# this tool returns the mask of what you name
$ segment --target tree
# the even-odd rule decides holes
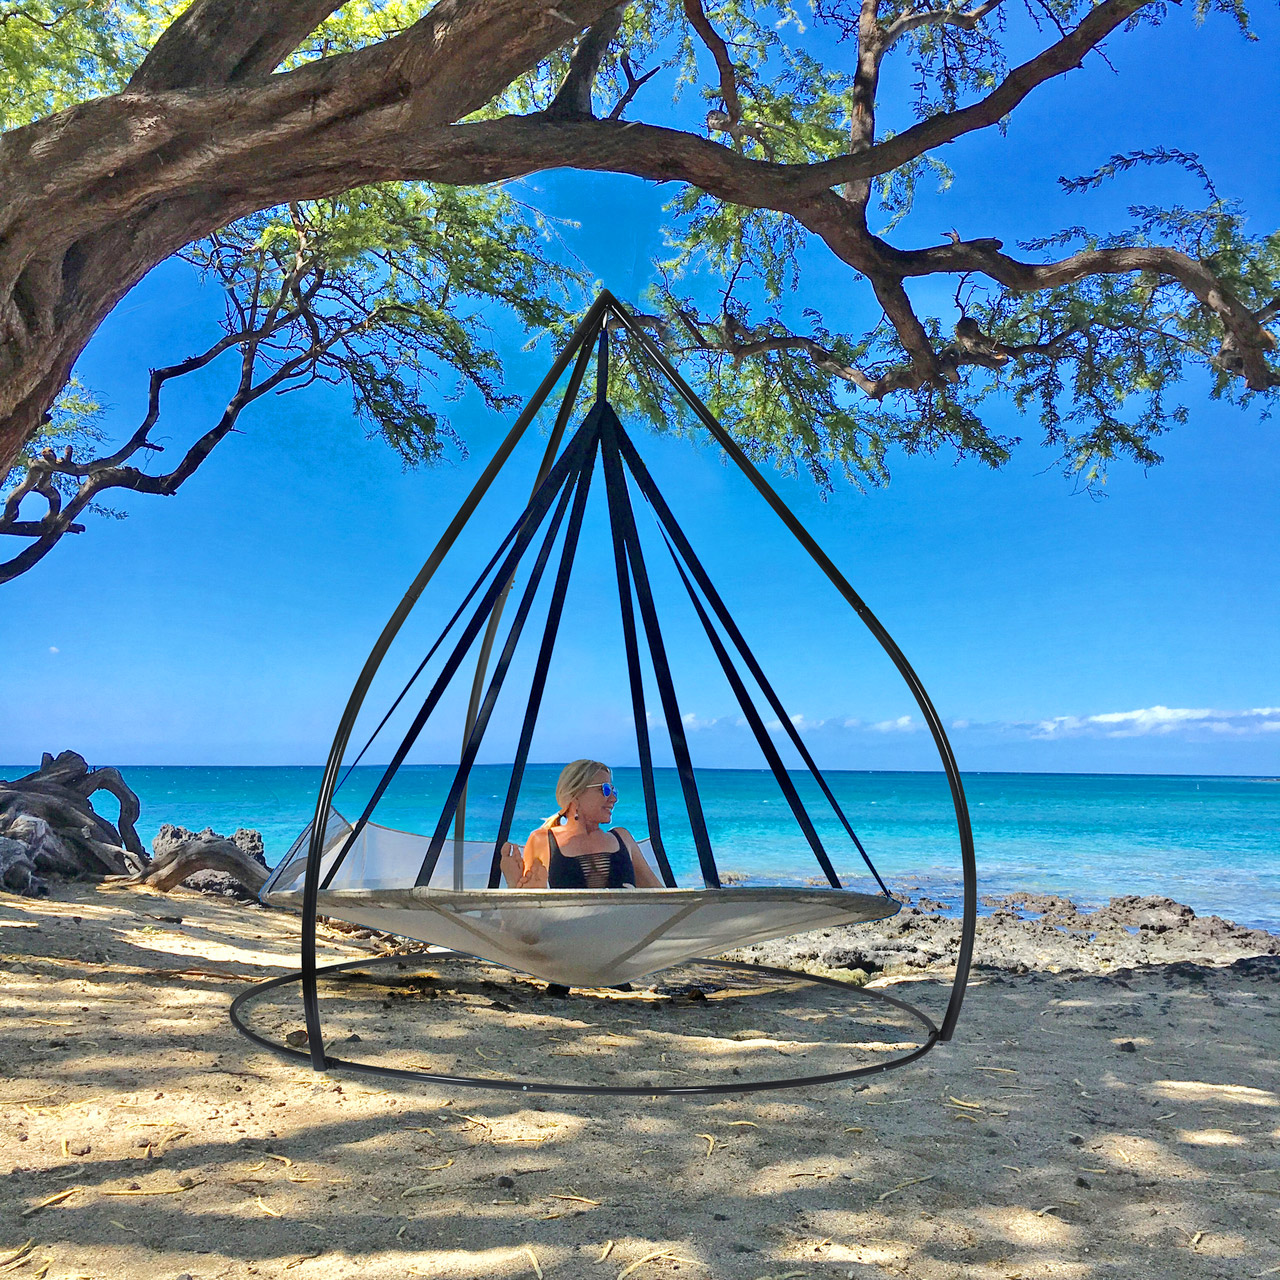
[[[147,411],[124,443],[93,456],[104,443],[99,407],[75,381],[60,395],[50,420],[28,446],[0,514],[0,531],[29,537],[28,545],[0,567],[0,583],[31,569],[65,534],[85,531],[77,519],[84,511],[119,514],[99,501],[111,489],[172,497],[257,399],[324,381],[350,387],[357,415],[410,465],[437,459],[447,442],[464,445],[434,407],[441,370],[453,373],[455,384],[471,386],[496,410],[510,408],[516,400],[501,390],[499,364],[473,300],[481,296],[499,302],[529,329],[560,327],[572,273],[548,257],[537,236],[538,223],[515,217],[516,203],[500,192],[399,185],[355,189],[332,199],[305,202],[248,216],[179,251],[179,255],[220,286],[226,301],[221,336],[204,350],[151,373]],[[151,436],[161,418],[163,393],[170,382],[203,369],[225,355],[238,365],[231,396],[219,417],[168,468],[143,470],[134,460],[166,452]],[[48,505],[40,520],[21,520],[21,503],[28,494],[37,494]]]
[[[498,296],[531,328],[562,323],[572,309],[571,272],[454,276],[467,264],[425,229],[461,188],[480,187],[470,210],[473,244],[491,257],[509,240],[544,264],[533,216],[490,186],[554,166],[607,171],[681,184],[672,209],[673,259],[666,265],[650,323],[675,354],[691,357],[708,399],[752,448],[789,457],[826,482],[833,467],[876,482],[891,448],[955,448],[998,466],[1012,444],[984,425],[982,404],[999,393],[1038,410],[1047,438],[1086,484],[1116,455],[1158,462],[1152,441],[1184,412],[1166,399],[1186,370],[1208,368],[1218,397],[1274,400],[1280,380],[1273,329],[1280,307],[1280,236],[1246,235],[1242,211],[1219,196],[1196,157],[1163,148],[1122,153],[1068,186],[1084,190],[1133,165],[1178,165],[1204,184],[1201,208],[1142,206],[1123,232],[1069,227],[1007,253],[1000,239],[949,234],[941,245],[897,245],[894,228],[949,141],[999,124],[1041,85],[1170,15],[1165,0],[944,0],[815,0],[811,34],[787,1],[563,0],[555,5],[507,0],[197,0],[172,20],[143,0],[33,1],[0,17],[6,78],[0,92],[0,300],[0,471],[28,451],[22,497],[48,504],[40,520],[25,521],[11,500],[0,531],[26,535],[32,564],[58,525],[113,483],[146,489],[128,459],[148,446],[145,423],[121,451],[79,463],[39,442],[85,344],[114,305],[152,266],[179,251],[236,282],[225,348],[240,352],[243,374],[228,414],[267,389],[321,376],[348,379],[360,410],[410,458],[433,456],[442,424],[425,409],[415,351],[496,397],[498,364],[474,319],[479,301]],[[867,332],[848,332],[804,307],[797,253],[810,241],[823,243],[883,314]],[[879,126],[881,72],[889,56],[911,61],[914,123],[894,134]],[[402,243],[425,248],[423,276],[394,299],[384,294]],[[906,286],[928,276],[955,281],[954,306],[922,314]],[[705,115],[644,87],[661,70],[705,100]],[[154,492],[171,492],[224,432],[225,416]],[[1196,19],[1220,9],[1249,34],[1240,0],[1198,0]],[[723,281],[710,305],[695,276],[706,267]],[[631,392],[640,408],[665,412],[656,387]],[[330,286],[337,276],[359,280],[360,304]],[[1013,66],[1008,51],[1035,37],[1040,51]],[[153,373],[153,404],[173,369]],[[378,211],[352,233],[363,200]],[[624,118],[646,105],[653,123]]]

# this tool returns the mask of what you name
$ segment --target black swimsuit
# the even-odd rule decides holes
[[[553,889],[574,888],[588,888],[586,875],[582,862],[584,858],[599,855],[566,856],[561,853],[553,832],[548,830],[551,852],[548,870],[548,887]],[[606,883],[601,887],[613,889],[635,886],[635,874],[631,856],[624,846],[621,836],[613,832],[618,848],[609,855],[608,876]]]

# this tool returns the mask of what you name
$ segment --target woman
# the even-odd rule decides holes
[[[582,759],[572,762],[562,770],[556,786],[557,811],[530,835],[523,849],[512,843],[505,845],[500,866],[509,885],[514,888],[663,888],[631,834],[623,828],[602,829],[609,821],[618,797],[609,768],[598,761]]]

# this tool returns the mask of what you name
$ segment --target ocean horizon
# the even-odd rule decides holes
[[[1252,927],[1280,931],[1280,779],[1268,776],[972,772],[963,774],[975,838],[981,895],[991,897],[1019,891],[1061,894],[1089,907],[1118,894],[1160,894]],[[261,831],[268,861],[276,863],[311,818],[323,770],[320,765],[119,766],[142,803],[139,834],[148,847],[163,822],[229,834],[241,826]],[[876,867],[891,887],[921,891],[955,907],[960,889],[959,849],[949,788],[941,771],[829,771],[825,775]],[[718,866],[758,884],[804,884],[821,873],[773,777],[766,769],[698,769],[699,790]],[[431,834],[456,766],[404,765],[371,819],[392,828]],[[874,885],[860,857],[807,772],[791,775],[841,878],[857,888]],[[655,770],[664,843],[680,883],[701,883],[676,770]],[[486,764],[474,768],[468,792],[467,834],[474,839],[493,838],[504,800],[511,766]],[[529,765],[521,788],[513,834],[521,839],[553,809],[557,763]],[[639,769],[615,769],[620,795],[616,821],[639,836],[647,833]],[[335,808],[351,819],[360,813],[384,769],[366,764],[354,770],[335,798]],[[115,800],[100,792],[94,803],[111,820],[116,816]],[[0,766],[10,779],[32,770],[33,766]]]

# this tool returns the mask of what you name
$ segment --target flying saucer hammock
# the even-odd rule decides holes
[[[230,1009],[234,1026],[259,1046],[311,1063],[315,1070],[345,1069],[453,1085],[536,1092],[656,1095],[744,1092],[831,1082],[901,1067],[951,1037],[959,1016],[972,957],[976,915],[976,871],[970,819],[959,772],[941,721],[920,681],[891,637],[769,484],[624,307],[605,291],[595,301],[473,488],[381,633],[355,684],[330,750],[313,819],[262,889],[263,902],[303,912],[302,969],[242,992]],[[888,918],[900,910],[606,398],[609,328],[617,326],[668,381],[871,631],[907,683],[929,726],[951,789],[964,879],[961,937],[950,999],[940,1028],[923,1012],[879,990],[859,990],[910,1014],[925,1028],[920,1047],[884,1062],[819,1076],[676,1086],[611,1086],[444,1075],[339,1058],[325,1051],[318,998],[318,977],[403,957],[378,957],[317,968],[316,914],[445,947],[556,983],[584,987],[615,986],[695,958],[714,967],[815,982],[849,992],[847,983],[740,962],[703,960],[725,950],[809,929]],[[502,889],[498,855],[510,834],[598,457],[603,470],[649,836],[641,842],[658,866],[664,889]],[[654,515],[676,570],[749,725],[830,888],[721,887],[633,511],[628,474]],[[454,637],[442,667],[361,815],[351,823],[332,806],[343,759],[363,700],[392,642],[442,561],[572,360],[573,369],[530,502],[347,772],[355,766],[433,658]],[[502,816],[493,840],[465,839],[466,783],[562,527],[559,561]],[[370,816],[483,630],[459,764],[432,836],[396,831],[372,822]],[[703,879],[703,888],[678,888],[662,841],[640,655],[643,631]],[[729,650],[733,648],[879,886],[878,895],[844,888]],[[255,995],[300,980],[309,1041],[305,1052],[268,1039],[245,1025],[240,1012]],[[559,451],[593,348],[597,348],[597,399],[566,447]],[[515,572],[529,557],[528,579],[486,689],[485,676]]]

